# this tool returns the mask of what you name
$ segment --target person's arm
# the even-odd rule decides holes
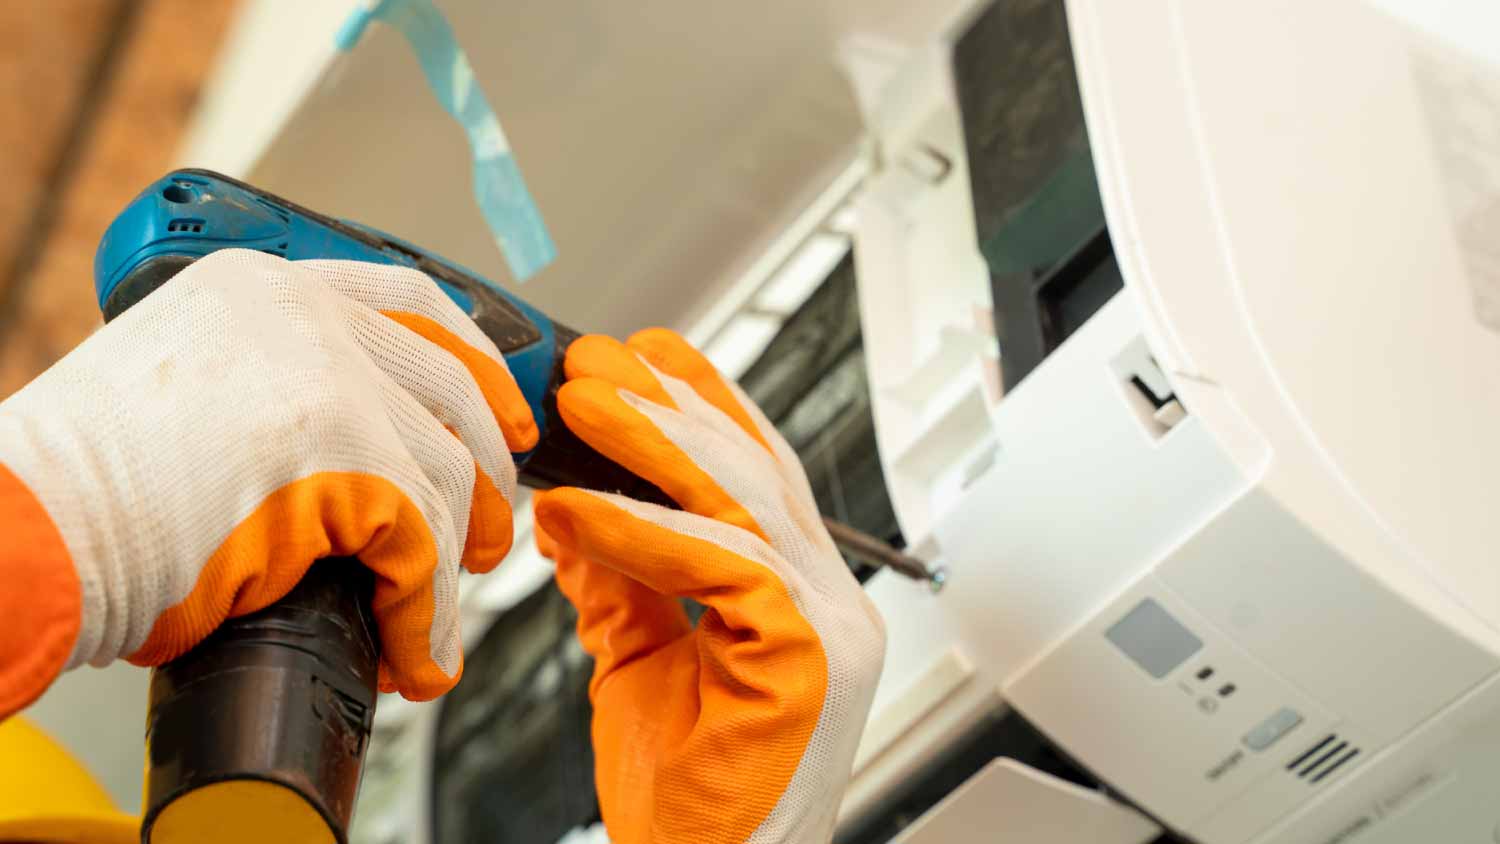
[[[822,526],[806,477],[793,451],[748,398],[675,334],[652,329],[623,344],[605,337],[585,337],[571,346],[558,406],[565,423],[586,442],[664,490],[682,507],[681,511],[583,489],[559,489],[536,496],[535,513],[541,550],[557,562],[557,583],[579,611],[579,640],[596,661],[591,687],[596,784],[605,825],[615,844],[742,844],[825,844],[829,839],[882,666],[885,634],[877,611],[851,574]],[[708,608],[694,627],[679,602],[685,596]]]
[[[317,558],[354,556],[377,573],[373,604],[382,642],[382,687],[419,699],[436,697],[457,682],[462,665],[457,606],[457,570],[488,571],[510,549],[515,472],[509,453],[534,446],[537,432],[528,407],[493,345],[429,278],[413,270],[352,262],[293,262],[249,250],[225,250],[202,259],[82,344],[0,407],[0,718],[26,706],[64,669],[126,658],[139,665],[157,665],[187,651],[227,618],[255,611],[285,596]]]
[[[81,608],[80,584],[59,531],[33,493],[4,464],[0,466],[0,559],[5,585],[0,588],[0,618],[5,619],[0,631],[0,719],[32,703],[62,670],[76,639]]]

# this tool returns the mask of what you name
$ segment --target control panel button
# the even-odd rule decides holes
[[[1199,638],[1179,622],[1153,599],[1146,598],[1105,632],[1106,637],[1127,656],[1139,665],[1153,677],[1160,680],[1200,650],[1203,644]]]
[[[1271,715],[1247,733],[1242,740],[1247,747],[1255,751],[1263,751],[1271,746],[1303,721],[1303,716],[1295,710],[1284,707]]]

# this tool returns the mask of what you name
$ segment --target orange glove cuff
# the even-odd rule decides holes
[[[0,533],[6,538],[0,545],[0,570],[8,581],[0,594],[0,613],[7,621],[0,629],[0,720],[31,704],[60,674],[74,646],[80,624],[82,601],[80,582],[60,532],[31,491],[5,466],[0,464]]]

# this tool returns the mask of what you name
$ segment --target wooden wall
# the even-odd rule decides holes
[[[100,323],[92,290],[92,259],[100,236],[111,219],[143,186],[167,170],[239,0],[14,0],[0,4],[0,176],[5,182],[0,194],[0,398],[13,392],[78,343]]]

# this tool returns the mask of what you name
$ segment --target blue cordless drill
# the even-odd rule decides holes
[[[282,601],[256,613],[230,620],[195,649],[153,671],[147,722],[147,774],[142,841],[151,842],[153,826],[167,806],[196,790],[224,782],[249,780],[281,786],[301,797],[327,824],[333,840],[344,844],[372,722],[379,652],[368,602],[374,583],[368,570],[347,560],[322,560]],[[558,416],[555,398],[563,380],[563,354],[577,334],[475,273],[402,240],[356,223],[334,219],[215,172],[189,169],[171,172],[147,188],[120,213],[105,233],[95,258],[96,297],[106,320],[120,315],[200,257],[226,247],[254,249],[293,259],[349,259],[410,266],[428,274],[498,346],[531,408],[541,434],[537,447],[515,456],[520,483],[536,488],[570,485],[621,492],[631,497],[673,506],[660,490],[594,451],[568,430]],[[909,577],[939,582],[923,563],[843,524],[823,521],[841,550],[870,564],[888,566]]]
[[[226,781],[253,780],[281,785],[301,796],[323,818],[336,841],[345,841],[373,717],[379,652],[368,601],[374,583],[369,571],[346,560],[321,560],[286,598],[262,611],[230,621],[191,652],[153,671],[147,723],[147,772],[143,841],[151,841],[154,823],[171,803],[195,790]],[[380,231],[325,216],[225,176],[203,170],[178,170],[149,185],[109,226],[95,256],[95,287],[106,321],[127,310],[197,259],[222,248],[250,248],[293,259],[349,259],[411,266],[431,276],[498,346],[531,408],[542,436],[534,450],[514,455],[521,483],[536,488],[575,484],[668,503],[662,492],[589,448],[560,422],[555,401],[566,347],[578,335],[475,273]]]

